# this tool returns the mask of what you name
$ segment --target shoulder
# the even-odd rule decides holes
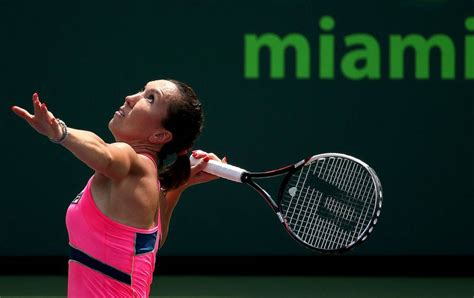
[[[135,150],[127,143],[123,142],[116,142],[108,144],[109,147],[116,150],[121,150],[124,152],[131,154],[136,154]]]
[[[110,165],[107,169],[109,173],[105,173],[108,178],[119,181],[125,178],[130,175],[143,175],[146,173],[144,171],[147,167],[145,163],[144,158],[139,156],[132,146],[127,143],[123,142],[116,142],[114,143],[107,144],[110,161]]]
[[[143,156],[137,153],[133,147],[127,143],[123,142],[117,142],[109,144],[109,149],[112,151],[114,156],[118,159],[120,159],[127,162],[131,165],[137,165],[137,164],[141,165],[143,160]]]

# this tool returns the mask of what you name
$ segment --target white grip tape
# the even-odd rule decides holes
[[[205,166],[204,171],[210,174],[214,175],[236,182],[242,183],[241,178],[243,173],[247,172],[247,171],[238,167],[213,160],[208,160],[206,168]],[[190,162],[192,166],[199,162],[199,159],[196,159],[192,156],[190,156]]]

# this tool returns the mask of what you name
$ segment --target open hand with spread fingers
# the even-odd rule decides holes
[[[34,115],[30,114],[27,110],[17,106],[12,106],[12,111],[17,115],[25,120],[32,127],[39,133],[46,136],[52,140],[56,140],[60,138],[63,134],[60,123],[61,120],[55,118],[53,114],[47,109],[46,103],[40,103],[39,97],[37,93],[34,93],[32,97],[33,104],[34,110]]]

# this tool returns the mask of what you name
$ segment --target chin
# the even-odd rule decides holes
[[[110,132],[111,131],[113,134],[113,126],[112,121],[113,123],[113,119],[111,119],[108,124],[108,128]]]
[[[114,126],[113,123],[113,119],[109,121],[108,126],[109,131],[111,132],[115,139],[117,139],[115,132]]]
[[[114,138],[115,140],[115,142],[124,142],[125,138],[121,137],[120,136],[120,132],[119,132],[117,127],[115,127],[113,120],[111,120],[108,125],[109,130]]]

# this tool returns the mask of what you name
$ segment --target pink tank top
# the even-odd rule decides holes
[[[131,227],[112,220],[100,211],[93,200],[91,189],[92,176],[83,190],[69,206],[66,215],[66,224],[69,238],[70,254],[68,265],[68,297],[148,297],[155,267],[156,255],[161,237],[161,224],[160,212],[158,212],[157,227],[147,230]]]

